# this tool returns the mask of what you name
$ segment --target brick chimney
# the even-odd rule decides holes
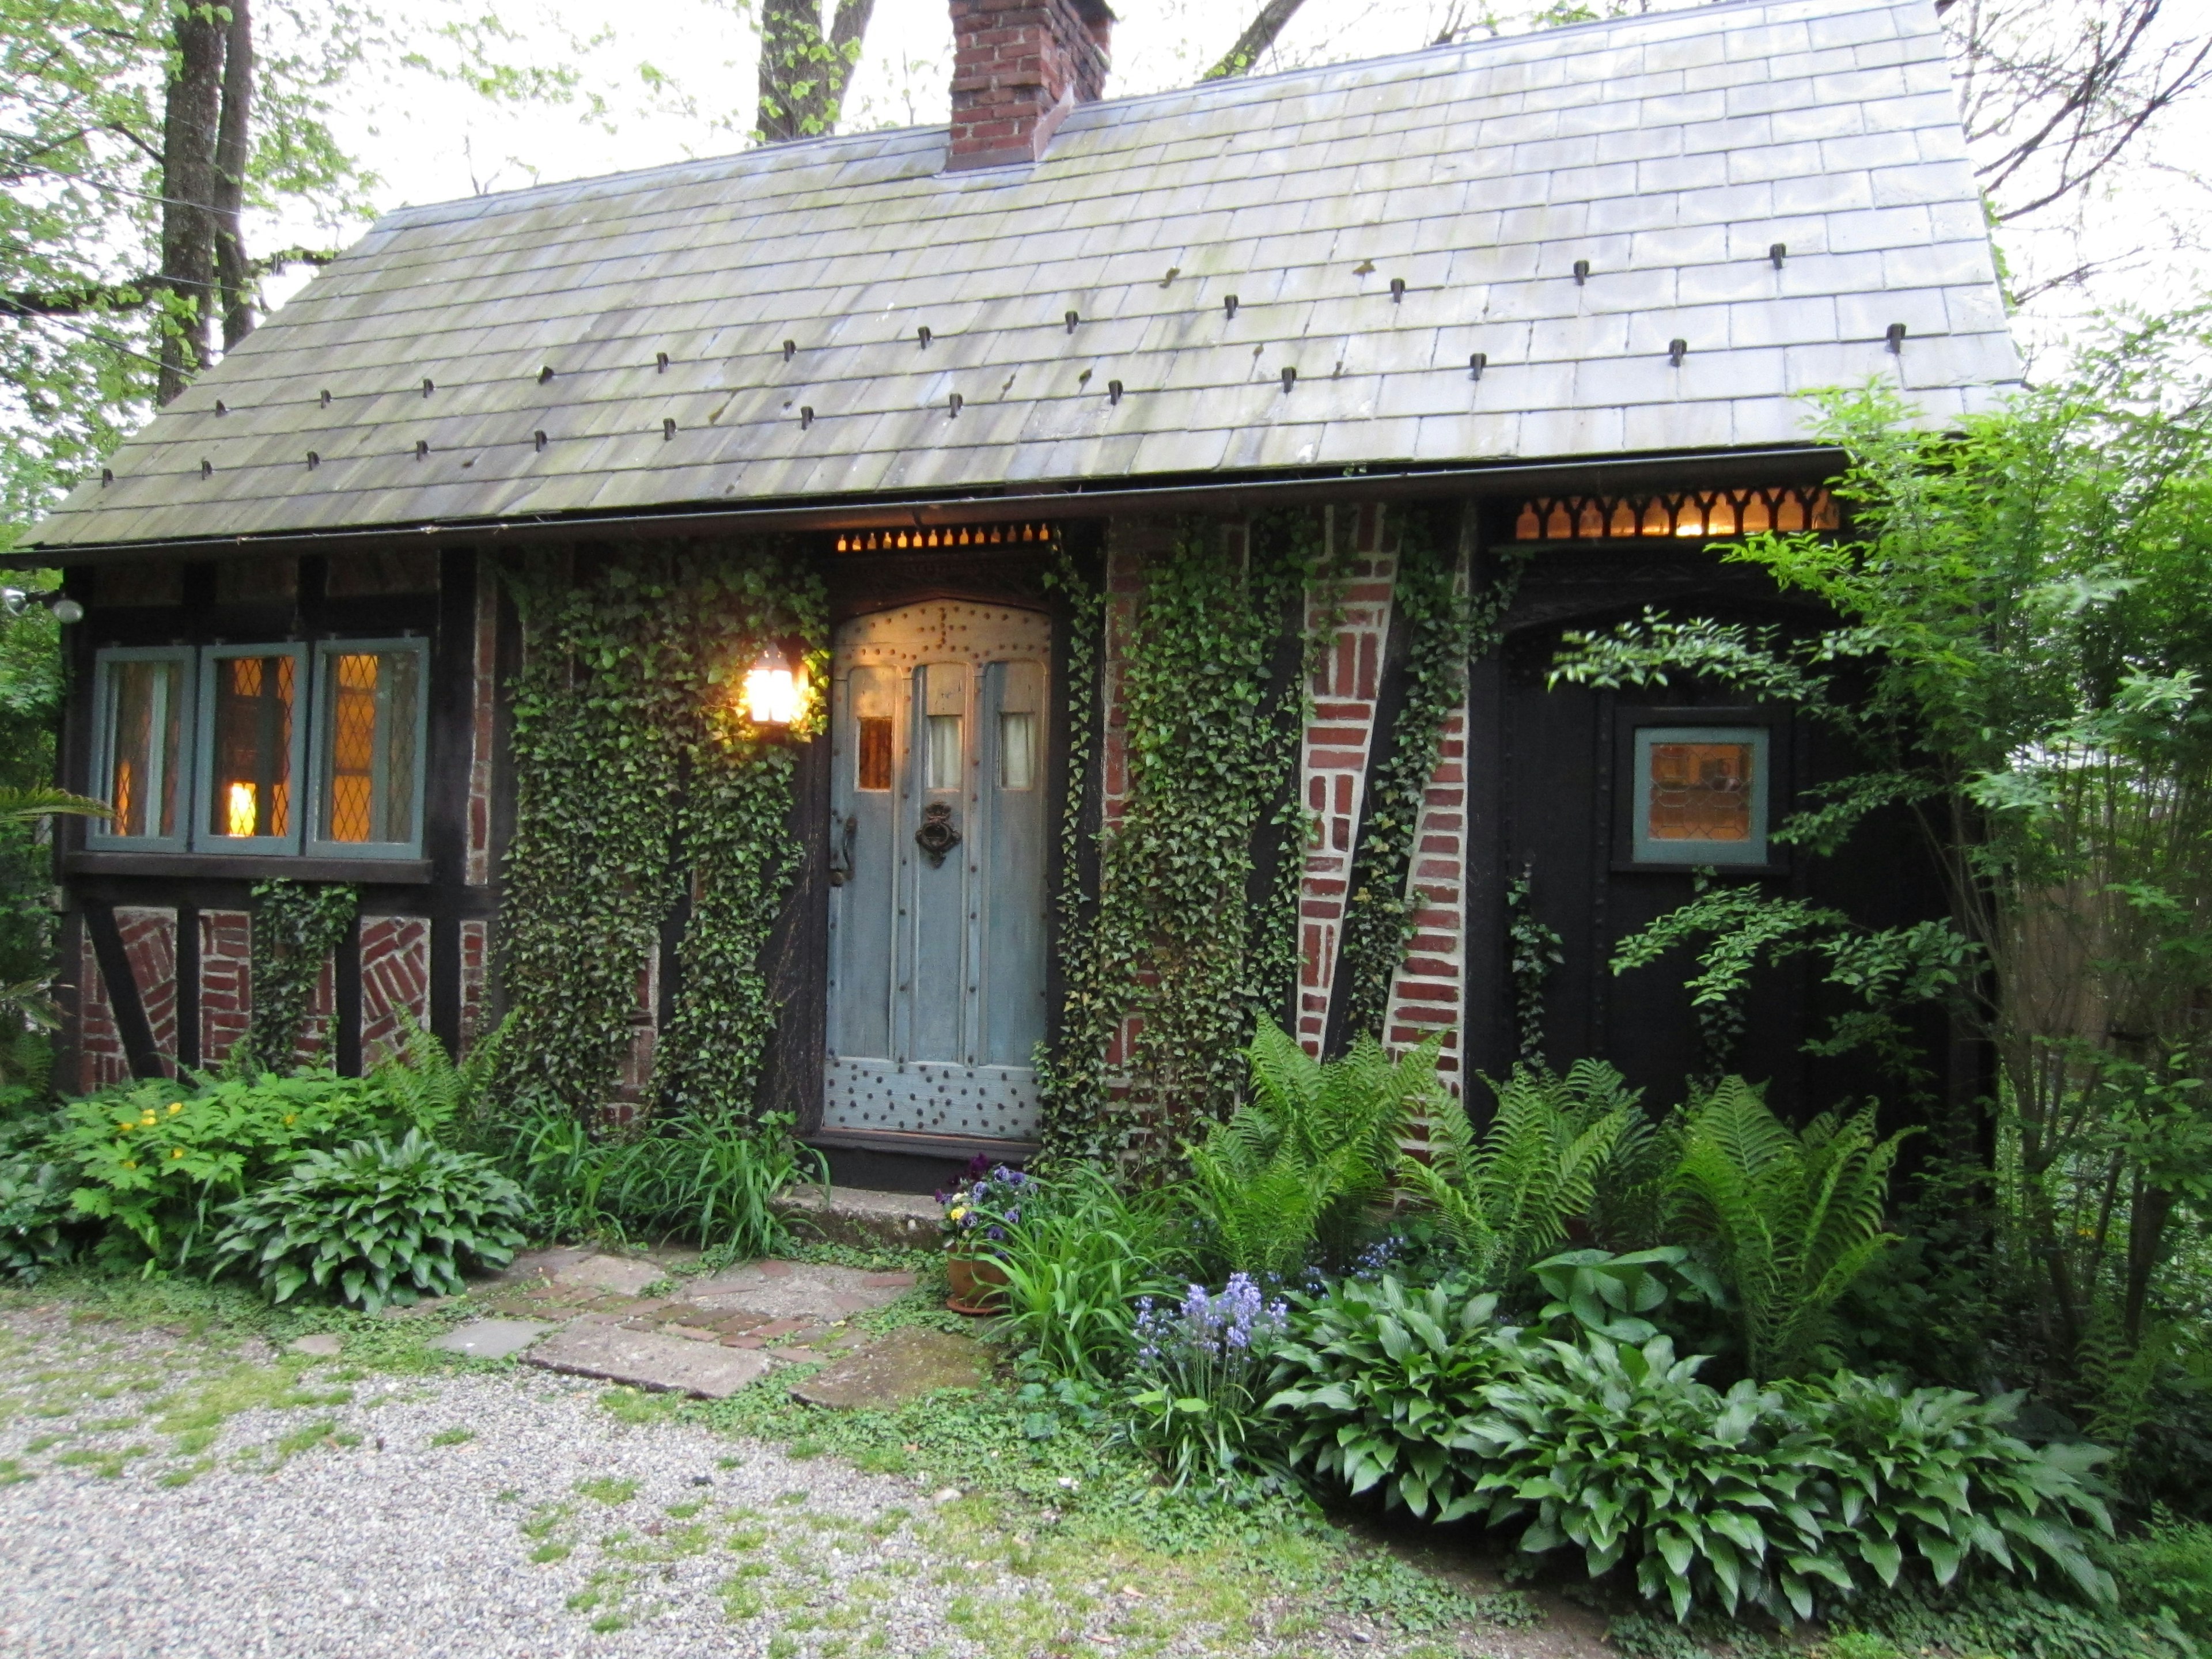
[[[1099,100],[1109,71],[1110,33],[1115,16],[1103,0],[951,0],[955,50],[948,172],[1032,162],[1040,158],[1054,132],[1077,103]]]

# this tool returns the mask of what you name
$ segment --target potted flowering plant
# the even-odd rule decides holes
[[[999,1291],[1007,1280],[994,1260],[1020,1219],[1023,1204],[1030,1198],[1030,1179],[1022,1171],[979,1155],[970,1164],[963,1181],[935,1195],[943,1209],[942,1229],[946,1237],[948,1253],[949,1308],[974,1315],[994,1311]]]

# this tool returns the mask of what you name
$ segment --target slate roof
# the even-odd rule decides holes
[[[2018,373],[1930,0],[1753,0],[1080,106],[1036,167],[941,175],[942,128],[858,135],[392,213],[115,454],[112,484],[82,486],[33,535],[45,546],[557,514],[1268,469],[1620,455],[1802,441],[1805,388],[1894,374],[1936,416],[1980,405]]]

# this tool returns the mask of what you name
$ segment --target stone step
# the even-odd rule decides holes
[[[934,1249],[940,1243],[941,1208],[930,1195],[849,1188],[806,1186],[790,1188],[775,1200],[775,1207],[801,1239],[817,1239],[862,1248],[886,1245],[897,1248]]]

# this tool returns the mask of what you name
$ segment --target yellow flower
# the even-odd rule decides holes
[[[967,1212],[967,1206],[963,1205],[956,1205],[948,1211],[948,1218],[956,1222],[961,1219]]]
[[[297,1114],[289,1114],[284,1116],[283,1121],[285,1126],[289,1127],[295,1122]]]
[[[174,1159],[181,1159],[185,1154],[182,1147],[173,1148],[171,1157]]]
[[[183,1109],[182,1102],[172,1103],[168,1109],[169,1112],[173,1115],[180,1112]]]
[[[135,1170],[137,1166],[137,1161],[132,1160],[126,1160],[124,1164],[124,1168]]]
[[[116,1132],[119,1134],[127,1134],[137,1125],[131,1121],[126,1121],[118,1124]]]

